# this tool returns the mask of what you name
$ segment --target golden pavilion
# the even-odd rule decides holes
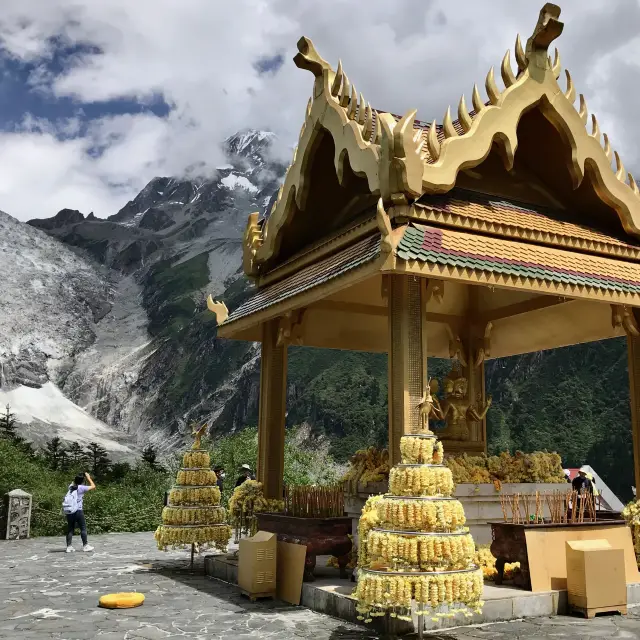
[[[432,408],[426,357],[453,358],[457,366],[446,382],[443,409],[449,415],[442,437],[448,453],[486,451],[486,412],[491,400],[485,397],[484,363],[490,359],[627,335],[628,341],[636,486],[640,486],[640,301],[640,191],[571,78],[549,46],[563,32],[559,6],[546,4],[527,43],[516,38],[513,58],[508,50],[501,62],[499,81],[492,67],[485,79],[486,98],[475,85],[469,102],[461,97],[455,120],[448,108],[441,122],[417,121],[415,109],[400,116],[371,107],[339,64],[335,69],[319,55],[310,39],[301,38],[294,64],[312,73],[314,82],[296,149],[276,201],[267,217],[250,214],[244,237],[244,272],[255,284],[255,293],[235,310],[209,299],[209,308],[217,314],[219,337],[262,342],[258,477],[270,498],[282,495],[288,344],[388,353],[390,465],[398,461],[400,436],[417,431]]]

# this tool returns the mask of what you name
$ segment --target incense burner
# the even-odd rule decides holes
[[[351,517],[328,517],[324,518],[302,517],[296,517],[273,513],[257,513],[258,530],[276,533],[279,541],[303,545],[307,547],[305,560],[304,581],[313,581],[317,555],[332,555],[337,557],[340,570],[340,578],[348,578],[346,567],[348,563],[352,544],[350,537],[351,529]]]

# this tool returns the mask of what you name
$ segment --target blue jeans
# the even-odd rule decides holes
[[[76,527],[80,529],[80,533],[83,545],[87,545],[87,529],[84,514],[82,510],[79,510],[74,513],[66,515],[68,527],[67,528],[66,540],[67,546],[70,546],[72,542],[72,538]]]

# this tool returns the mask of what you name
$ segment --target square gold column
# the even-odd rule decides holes
[[[631,420],[633,443],[634,473],[636,490],[640,492],[640,336],[628,334],[627,335],[628,357],[628,366],[630,390]]]
[[[389,310],[389,350],[388,361],[389,373],[388,377],[389,407],[389,449],[390,467],[400,461],[400,439],[403,434],[417,432],[420,428],[420,411],[418,406],[423,398],[426,378],[426,333],[423,329],[426,315],[422,301],[425,281],[414,276],[394,275],[387,275],[387,291]]]
[[[258,437],[258,451],[257,480],[263,484],[265,498],[281,499],[283,491],[284,454],[287,366],[287,345],[278,346],[277,341],[279,324],[277,320],[272,320],[262,324],[262,340]]]

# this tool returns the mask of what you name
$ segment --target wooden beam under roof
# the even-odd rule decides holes
[[[523,301],[506,306],[500,307],[479,313],[478,320],[482,323],[513,317],[531,312],[540,310],[562,304],[565,304],[572,301],[572,299],[563,297],[553,296],[541,295]]]

